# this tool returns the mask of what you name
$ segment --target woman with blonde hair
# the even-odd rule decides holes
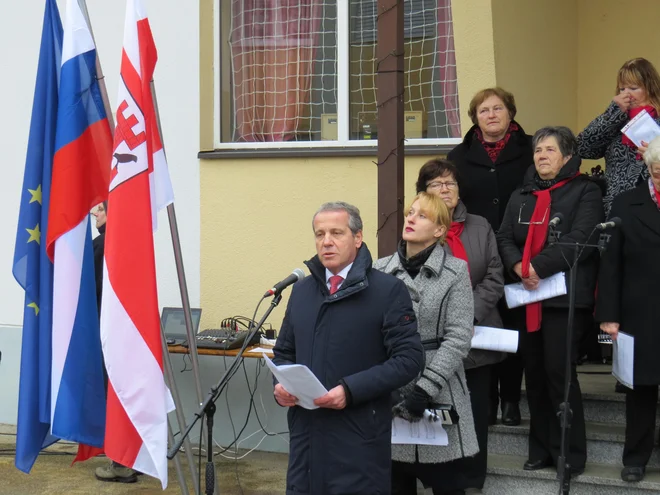
[[[642,156],[649,144],[644,142],[639,148],[620,131],[634,117],[644,110],[660,125],[660,76],[652,63],[643,58],[634,58],[624,63],[617,75],[617,84],[614,97],[604,113],[593,120],[578,136],[578,155],[585,159],[605,159],[606,193],[604,199],[605,215],[609,213],[613,201],[619,194],[632,189],[649,178],[648,172]]]
[[[443,246],[451,224],[451,216],[445,203],[438,195],[422,192],[414,198],[406,213],[402,240],[396,253],[375,262],[374,268],[400,278],[409,290],[418,322],[418,329],[426,354],[426,366],[419,377],[397,392],[392,413],[410,421],[420,421],[426,409],[433,409],[439,404],[451,404],[457,413],[458,421],[445,427],[449,441],[448,446],[402,444],[392,445],[392,495],[417,493],[416,484],[418,479],[426,486],[432,488],[434,495],[463,494],[466,487],[459,478],[450,476],[455,467],[448,461],[476,455],[478,448],[470,400],[463,364],[469,350],[473,331],[474,312],[473,297],[467,263],[446,253]]]

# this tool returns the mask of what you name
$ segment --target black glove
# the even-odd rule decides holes
[[[409,421],[416,422],[422,419],[425,409],[427,409],[431,400],[431,396],[419,386],[415,385],[413,391],[407,395],[405,399],[397,404],[393,408],[393,414]]]

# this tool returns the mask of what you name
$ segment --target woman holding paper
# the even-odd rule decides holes
[[[447,206],[438,196],[422,192],[415,197],[406,213],[402,238],[397,253],[375,262],[374,268],[395,276],[404,282],[410,293],[418,322],[418,328],[426,354],[426,366],[418,379],[399,390],[393,410],[395,415],[414,422],[420,421],[426,409],[433,409],[438,404],[445,404],[454,408],[459,418],[457,424],[445,425],[449,441],[447,446],[396,444],[392,445],[392,495],[405,495],[417,492],[416,485],[418,479],[433,489],[434,495],[463,494],[467,486],[450,461],[475,455],[479,449],[475,432],[469,393],[466,383],[463,361],[469,350],[473,331],[474,311],[472,291],[467,265],[464,261],[448,255],[443,248],[451,223]]]
[[[625,481],[640,481],[645,476],[645,467],[649,460],[654,446],[658,392],[660,381],[660,340],[659,336],[660,306],[657,302],[660,267],[657,256],[660,251],[660,137],[653,139],[644,155],[650,178],[634,189],[620,195],[614,200],[610,216],[622,219],[620,227],[611,231],[611,238],[601,261],[596,317],[601,323],[601,329],[610,334],[615,341],[620,330],[634,337],[633,380],[634,389],[626,392],[626,430],[621,477]]]
[[[535,170],[531,170],[524,185],[511,196],[497,239],[504,267],[511,276],[521,281],[527,291],[537,290],[544,279],[569,271],[568,261],[572,261],[573,249],[548,242],[549,222],[559,213],[564,217],[556,228],[563,243],[584,243],[589,242],[597,224],[603,220],[602,195],[599,186],[579,172],[580,158],[575,155],[577,144],[573,133],[566,127],[547,127],[539,130],[533,137]],[[526,388],[530,412],[529,456],[524,466],[524,470],[537,470],[557,463],[560,445],[560,424],[556,414],[563,399],[565,372],[566,326],[568,314],[568,295],[561,295],[540,302],[529,304],[518,310],[521,321],[525,322],[521,332]],[[573,474],[583,472],[586,460],[586,438],[581,394],[575,368],[580,332],[589,320],[593,307],[599,254],[592,248],[586,248],[579,257],[575,295],[576,307],[574,325],[571,382],[569,397],[573,415],[570,433],[568,459]]]
[[[646,111],[660,125],[660,77],[654,66],[645,58],[635,58],[624,63],[617,75],[617,85],[614,98],[604,113],[592,121],[578,136],[578,156],[587,159],[596,159],[605,158],[606,194],[604,198],[605,214],[609,214],[612,202],[618,195],[635,187],[648,179],[648,173],[642,158],[647,142],[642,142],[640,148],[627,136],[621,132],[625,125],[642,112]]]
[[[416,187],[418,193],[425,191],[439,196],[445,203],[449,211],[451,222],[444,246],[446,253],[467,262],[471,281],[474,301],[474,325],[502,328],[502,321],[497,306],[504,293],[503,269],[493,229],[484,217],[469,214],[466,207],[460,199],[459,175],[456,166],[450,161],[439,159],[432,159],[420,169]],[[487,463],[491,368],[505,357],[504,353],[472,348],[463,363],[468,387],[470,393],[475,429],[479,445],[479,453],[475,456],[454,461],[454,475],[465,478],[467,487],[481,489],[485,482]]]

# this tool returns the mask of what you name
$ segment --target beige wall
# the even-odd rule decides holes
[[[514,94],[518,110],[517,118],[527,133],[532,134],[539,128],[546,125],[565,125],[575,130],[577,122],[577,72],[578,68],[577,33],[577,15],[578,9],[576,0],[554,0],[550,2],[523,0],[492,0],[496,74],[498,84]]]
[[[577,123],[580,130],[595,117],[604,111],[614,95],[617,71],[625,61],[637,57],[646,57],[658,68],[660,67],[660,42],[658,37],[660,21],[660,2],[656,0],[631,0],[624,2],[612,0],[580,0],[578,12],[580,20],[578,42],[579,65],[578,70],[578,114]]]
[[[365,226],[365,240],[375,258],[377,254],[376,226],[377,206],[377,169],[372,162],[372,157],[354,158],[270,159],[250,159],[231,161],[201,161],[201,203],[203,207],[201,219],[201,278],[203,315],[202,328],[214,326],[223,318],[238,314],[251,316],[260,295],[273,284],[287,276],[294,268],[299,267],[307,271],[302,262],[315,254],[311,223],[314,211],[325,201],[342,200],[360,207]],[[427,158],[423,157],[411,157],[406,160],[406,197],[411,199],[418,170]],[[278,327],[284,312],[284,302],[270,320]]]
[[[310,220],[317,207],[324,201],[343,200],[356,204],[361,210],[365,226],[365,239],[373,255],[377,255],[376,227],[377,205],[377,169],[373,162],[374,157],[349,158],[200,160],[201,227],[201,304],[204,309],[201,328],[216,327],[222,318],[238,314],[251,316],[259,297],[272,284],[285,277],[295,267],[304,267],[302,262],[315,254]],[[490,0],[461,1],[453,0],[454,26],[459,85],[462,124],[465,130],[470,126],[466,109],[472,95],[480,88],[494,84],[495,77]],[[200,61],[201,149],[213,149],[213,110],[216,100],[213,93],[213,53],[209,48],[213,42],[213,0],[200,0]],[[430,157],[408,157],[406,161],[405,188],[408,200],[414,193],[414,184],[419,167]],[[270,321],[278,328],[284,313],[285,302],[274,312]]]

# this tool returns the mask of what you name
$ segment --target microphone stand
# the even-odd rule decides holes
[[[571,472],[569,463],[567,461],[567,455],[572,416],[569,398],[570,385],[572,373],[573,330],[575,307],[575,290],[578,260],[583,250],[588,247],[597,248],[600,252],[604,251],[610,235],[601,233],[598,244],[563,242],[559,240],[561,233],[552,228],[548,240],[551,245],[570,247],[573,255],[572,264],[569,262],[569,276],[568,289],[569,305],[567,329],[564,387],[564,396],[557,415],[560,419],[561,429],[561,437],[560,454],[557,461],[557,477],[560,482],[559,495],[568,495],[570,491]]]
[[[235,357],[235,361],[230,367],[222,376],[217,384],[211,389],[206,398],[185,431],[171,449],[168,451],[167,458],[171,460],[177,453],[197,422],[205,415],[207,422],[207,432],[208,436],[207,445],[207,460],[205,470],[205,495],[213,495],[215,487],[215,468],[213,460],[213,434],[214,416],[216,409],[215,403],[224,389],[232,375],[240,365],[243,359],[243,354],[249,343],[257,332],[263,325],[270,314],[280,302],[282,298],[281,292],[276,292],[270,305],[256,326],[252,327],[249,334],[244,341],[243,345]]]

